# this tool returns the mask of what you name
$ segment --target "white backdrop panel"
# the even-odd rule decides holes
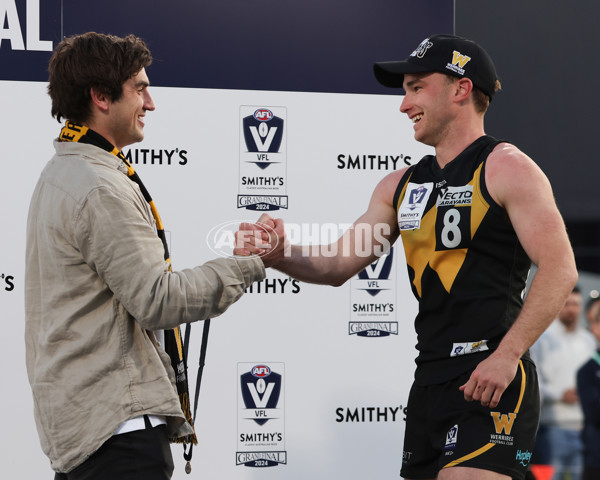
[[[174,479],[195,478],[214,479],[397,478],[401,462],[404,409],[413,375],[416,339],[412,328],[417,306],[409,287],[401,248],[394,248],[393,276],[397,291],[394,314],[387,319],[398,322],[398,333],[380,338],[361,337],[347,333],[354,294],[350,282],[337,288],[293,282],[285,275],[270,270],[267,281],[256,287],[221,317],[212,322],[197,419],[199,446],[195,448],[192,475],[184,474],[180,446],[173,446],[176,469]],[[221,223],[257,219],[260,212],[237,209],[240,179],[241,106],[285,109],[285,189],[290,208],[269,213],[297,226],[309,223],[338,225],[353,222],[366,208],[374,187],[392,168],[392,157],[397,159],[396,168],[403,166],[401,156],[417,160],[432,150],[413,141],[411,124],[398,110],[402,97],[390,96],[161,88],[150,88],[158,109],[147,114],[146,141],[132,147],[131,154],[155,159],[154,164],[133,164],[155,200],[167,231],[175,270],[193,266],[215,257],[206,238],[208,231]],[[5,416],[0,456],[9,478],[52,478],[48,462],[41,452],[33,420],[31,395],[25,372],[23,334],[23,271],[25,223],[29,198],[39,173],[53,152],[51,140],[57,136],[60,126],[49,114],[50,104],[43,83],[0,82],[0,104],[5,112],[0,121],[4,153],[0,166],[3,239],[0,261],[2,313],[6,328],[0,348],[5,392],[0,403]],[[240,419],[239,364],[283,365],[285,411],[280,431],[288,462],[264,469],[235,464],[240,434],[250,420]],[[200,322],[193,327],[189,364],[192,396],[202,330]],[[339,155],[368,160],[375,155],[375,168],[340,168]],[[5,289],[7,277],[12,277],[13,289]],[[378,167],[377,161],[388,156],[388,164]],[[267,432],[275,422],[270,420],[264,426]]]

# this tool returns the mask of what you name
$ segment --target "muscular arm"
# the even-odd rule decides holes
[[[512,145],[500,144],[489,156],[486,168],[486,183],[491,195],[498,204],[505,208],[523,248],[538,269],[520,314],[493,354],[479,365],[467,383],[462,388],[466,399],[480,401],[484,405],[496,406],[503,392],[515,375],[520,358],[548,326],[561,308],[577,280],[577,273],[573,253],[562,218],[556,206],[548,179],[532,160]]]
[[[355,221],[351,228],[345,231],[336,243],[326,246],[314,246],[310,248],[303,246],[292,246],[273,267],[293,277],[306,282],[339,286],[388,250],[390,245],[394,243],[398,236],[395,210],[393,204],[393,197],[399,181],[407,169],[403,169],[387,175],[376,187],[371,197],[367,211]]]
[[[522,245],[532,262],[538,267],[520,315],[501,343],[499,349],[518,358],[524,353],[550,324],[564,304],[567,297],[577,280],[577,272],[573,253],[562,218],[556,206],[548,180],[538,167],[526,156],[513,146],[504,145],[494,158],[490,166],[490,192],[496,201],[505,208]]]

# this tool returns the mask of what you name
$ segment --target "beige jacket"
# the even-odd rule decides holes
[[[25,291],[26,327],[25,331],[27,372],[33,393],[35,417],[42,447],[55,471],[68,472],[83,462],[108,439],[123,421],[146,413],[167,416],[170,435],[183,435],[191,432],[180,408],[169,358],[157,342],[152,331],[212,317],[225,311],[253,282],[264,278],[264,267],[259,257],[221,258],[191,269],[169,272],[162,245],[156,234],[153,216],[137,185],[128,179],[122,162],[111,154],[91,145],[55,142],[56,154],[46,166],[34,191],[28,216]]]

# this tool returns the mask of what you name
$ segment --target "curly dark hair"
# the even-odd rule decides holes
[[[118,101],[123,93],[123,85],[127,80],[152,63],[152,56],[144,41],[133,35],[122,37],[91,32],[64,38],[55,48],[49,63],[49,79],[48,92],[52,100],[51,114],[60,122],[64,118],[81,124],[88,120],[91,112],[91,100],[90,91],[93,87],[113,101]]]

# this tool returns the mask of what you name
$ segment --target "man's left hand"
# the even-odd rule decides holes
[[[515,376],[517,371],[518,365],[514,360],[502,355],[495,351],[487,358],[478,364],[467,382],[459,388],[464,394],[465,401],[478,401],[485,407],[495,408],[498,404],[502,395]]]

